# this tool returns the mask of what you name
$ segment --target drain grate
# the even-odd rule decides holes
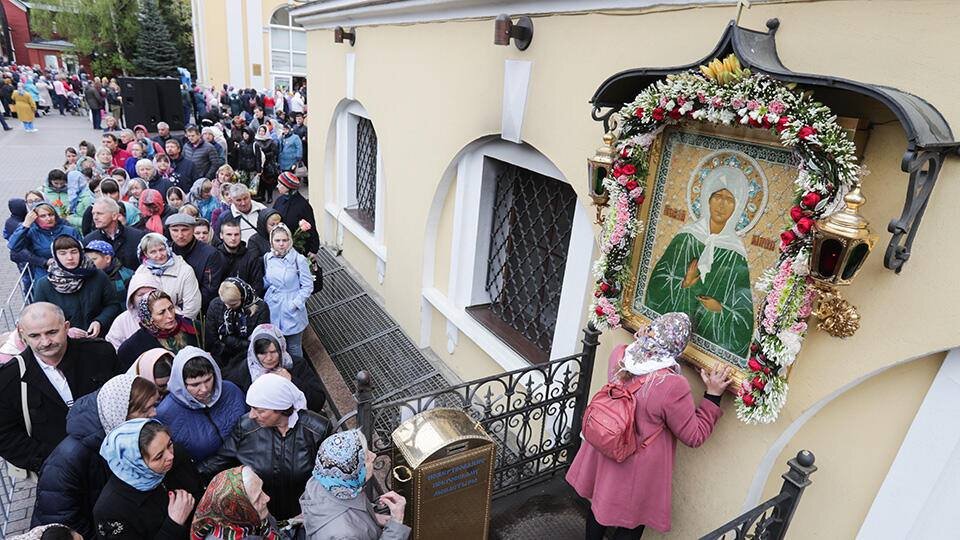
[[[310,323],[327,351],[334,365],[351,390],[355,392],[355,376],[358,371],[365,370],[370,373],[373,381],[374,400],[391,401],[448,387],[450,383],[434,368],[421,352],[377,302],[366,293],[362,285],[325,249],[321,249],[318,257],[324,270],[324,289],[313,295],[307,302]],[[377,427],[384,427],[397,419],[390,418]]]

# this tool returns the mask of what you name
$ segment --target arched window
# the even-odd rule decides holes
[[[271,72],[273,82],[272,87],[281,86],[288,89],[292,88],[293,78],[305,78],[307,65],[307,37],[304,28],[292,20],[288,8],[280,7],[272,16],[270,22]]]

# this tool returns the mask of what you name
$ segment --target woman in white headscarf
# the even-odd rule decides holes
[[[646,293],[645,304],[657,313],[680,312],[688,314],[701,337],[741,357],[746,357],[753,332],[753,308],[749,270],[745,248],[737,229],[749,197],[747,180],[739,169],[728,166],[721,166],[712,170],[703,182],[700,197],[701,216],[696,222],[685,225],[674,237],[653,269]]]
[[[279,522],[301,514],[299,497],[303,492],[312,470],[317,450],[331,431],[331,424],[324,416],[307,410],[306,397],[289,379],[274,373],[267,373],[254,380],[247,391],[246,402],[251,408],[249,414],[240,420],[217,454],[201,463],[199,467],[201,474],[208,477],[222,470],[241,464],[253,469],[263,480],[263,490],[270,498],[268,506],[270,512]]]

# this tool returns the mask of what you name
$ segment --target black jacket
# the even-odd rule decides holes
[[[171,180],[155,173],[149,180],[147,184],[148,189],[152,189],[158,191],[164,199],[166,201],[166,195],[168,190],[175,185]],[[166,202],[164,207],[166,208]]]
[[[192,179],[203,177],[210,179],[215,178],[217,170],[223,163],[213,145],[201,140],[199,144],[195,146],[191,143],[187,142],[182,149],[184,158],[192,162],[195,177],[189,177]]]
[[[174,453],[175,457],[173,468],[167,473],[163,482],[152,490],[144,492],[138,491],[112,474],[95,505],[93,514],[99,538],[107,540],[182,540],[188,538],[192,519],[192,515],[188,517],[184,525],[179,525],[168,516],[169,491],[183,489],[191,493],[198,503],[202,497],[204,491],[197,473],[186,452],[175,447]]]
[[[300,220],[305,220],[311,225],[311,229],[308,233],[307,240],[305,246],[307,253],[316,253],[319,249],[319,237],[317,230],[313,209],[308,200],[303,197],[299,191],[293,191],[285,195],[278,197],[274,202],[273,207],[281,216],[283,223],[289,227],[291,231],[296,231],[299,226]]]
[[[254,151],[253,140],[252,138],[248,141],[240,140],[237,144],[236,160],[237,164],[236,169],[239,171],[245,171],[251,173],[257,171],[258,167],[258,162]]]
[[[120,364],[125,372],[144,352],[154,348],[162,347],[159,341],[146,330],[141,328],[124,341],[116,352]],[[186,335],[186,345],[200,346],[196,335]]]
[[[301,514],[299,498],[302,494],[315,466],[316,455],[321,443],[331,433],[331,423],[324,416],[301,409],[296,425],[283,436],[274,428],[263,428],[247,416],[243,416],[217,454],[200,464],[198,468],[205,477],[211,477],[218,472],[240,464],[253,468],[263,481],[263,490],[271,499],[268,504],[270,514],[278,520],[284,520]]]
[[[36,501],[31,527],[53,523],[65,524],[78,532],[85,538],[96,538],[96,529],[93,522],[93,508],[111,474],[105,462],[98,452],[105,436],[98,414],[97,391],[77,400],[68,414],[66,423],[67,437],[58,445],[45,462],[38,481]]]
[[[253,145],[257,170],[270,179],[275,180],[280,171],[278,161],[279,146],[272,138],[265,140],[257,140]],[[265,180],[261,177],[261,181]]]
[[[265,269],[262,257],[257,251],[249,248],[242,242],[235,253],[228,252],[222,241],[216,246],[222,270],[222,280],[231,277],[237,277],[252,286],[258,295],[262,298],[265,292],[264,283],[264,275]]]
[[[183,153],[181,153],[180,157],[175,160],[171,157],[171,165],[176,175],[182,181],[186,182],[188,190],[196,178],[204,175],[201,173],[195,173],[193,162],[185,157]],[[167,195],[163,192],[164,197]]]
[[[289,370],[292,382],[304,393],[307,400],[307,408],[312,411],[321,413],[326,400],[326,396],[319,377],[310,362],[300,357],[292,356],[293,365]],[[232,363],[223,372],[223,378],[236,384],[245,394],[252,383],[249,370],[245,356],[242,361]]]
[[[102,240],[107,242],[113,247],[115,254],[115,258],[118,259],[123,266],[135,271],[141,263],[137,255],[138,244],[146,233],[143,230],[118,224],[117,234],[114,239],[109,238],[103,231],[98,229],[94,230],[85,236],[83,240],[84,245],[95,240]]]
[[[97,337],[105,337],[114,320],[123,310],[124,302],[110,278],[102,270],[96,270],[90,277],[86,278],[80,289],[74,293],[66,294],[56,291],[49,280],[49,276],[45,276],[36,281],[33,292],[32,302],[48,302],[60,306],[71,326],[86,330],[95,321],[100,322],[100,333]]]
[[[257,310],[252,316],[248,317],[248,334],[244,336],[228,336],[224,339],[219,338],[219,329],[222,323],[225,309],[224,302],[217,296],[211,302],[206,314],[204,325],[204,343],[207,349],[222,368],[229,366],[238,361],[245,365],[245,360],[249,343],[248,341],[249,335],[257,326],[271,322],[269,308],[263,300],[257,301]]]
[[[32,436],[27,435],[22,415],[20,374],[17,361],[13,359],[0,367],[0,457],[19,467],[38,472],[46,458],[66,436],[66,420],[68,408],[40,367],[32,351],[28,349],[22,354],[26,369],[23,379],[27,384],[27,399],[33,432]],[[110,378],[122,372],[115,349],[108,342],[98,339],[75,339],[69,338],[66,351],[58,367],[66,378],[74,400],[99,389]]]
[[[180,247],[173,243],[172,248],[175,254],[180,255],[194,271],[198,282],[202,298],[202,310],[205,312],[213,298],[217,296],[219,286],[222,280],[222,272],[223,264],[217,250],[212,246],[195,239],[185,247]]]
[[[247,242],[247,248],[255,252],[261,260],[264,255],[270,251],[269,233],[267,231],[267,221],[271,215],[280,213],[274,209],[267,208],[260,211],[258,215],[257,226],[257,233],[249,238]]]

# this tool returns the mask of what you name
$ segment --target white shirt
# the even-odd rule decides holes
[[[267,207],[257,201],[252,201],[251,209],[249,213],[243,213],[238,210],[235,204],[230,206],[233,217],[240,223],[241,238],[245,244],[251,237],[257,234],[257,225],[260,211]]]
[[[68,408],[72,407],[74,400],[67,380],[62,372],[56,367],[50,365],[37,358],[36,360],[43,372]]]

